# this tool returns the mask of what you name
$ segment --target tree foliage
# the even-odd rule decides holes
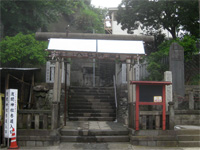
[[[0,43],[0,50],[1,48],[0,55],[0,59],[2,66],[9,67],[31,67],[32,65],[36,65],[43,64],[46,62],[47,52],[44,51],[45,48],[47,48],[47,42],[43,42],[35,40],[34,34],[22,35],[24,34],[20,33],[13,37],[5,37]]]
[[[74,14],[70,15],[69,20],[68,20],[73,27],[80,32],[91,33],[93,32],[98,33],[104,33],[103,19],[104,19],[106,14],[106,10],[105,9],[97,8],[93,7],[95,6],[91,6],[90,1],[89,2],[84,0],[79,6],[77,10],[76,10]]]
[[[4,36],[13,36],[20,32],[26,34],[35,33],[39,28],[43,31],[48,31],[49,24],[57,22],[62,15],[68,16],[74,20],[74,16],[78,16],[73,24],[78,23],[77,28],[83,30],[89,30],[86,28],[94,28],[97,30],[102,32],[102,24],[99,24],[102,22],[100,14],[95,10],[90,7],[91,0],[2,0],[0,5],[1,13],[1,21],[3,26],[3,30]]]
[[[143,0],[123,0],[119,7],[119,10],[117,14],[117,21],[122,24],[122,29],[128,29],[128,33],[133,33],[133,30],[137,29],[140,25],[142,29],[149,31],[154,30],[156,30],[167,29],[171,34],[174,39],[176,39],[177,35],[176,35],[178,31],[182,29],[183,30],[187,31],[192,35],[197,37],[199,36],[198,7],[198,0]]]
[[[152,53],[147,57],[148,66],[147,69],[149,71],[150,75],[148,79],[151,80],[155,80],[159,81],[163,79],[164,72],[168,70],[169,70],[169,64],[168,59],[167,61],[169,55],[170,45],[174,42],[176,42],[184,48],[184,56],[185,62],[190,61],[195,54],[198,54],[198,50],[196,46],[197,40],[195,37],[187,35],[180,39],[179,38],[171,40],[167,40],[160,45],[158,46],[159,51]]]

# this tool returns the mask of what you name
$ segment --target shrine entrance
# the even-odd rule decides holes
[[[122,66],[122,63],[127,64],[126,75],[132,77],[128,74],[133,73],[132,64],[139,62],[140,57],[145,54],[144,49],[143,41],[121,40],[113,40],[91,39],[68,39],[50,38],[48,48],[47,51],[51,52],[49,56],[54,61],[55,65],[54,77],[53,98],[52,123],[52,129],[56,129],[58,126],[58,115],[59,108],[61,101],[60,102],[61,83],[65,83],[65,101],[64,106],[65,110],[64,121],[65,125],[67,119],[77,121],[113,121],[116,119],[117,105],[116,80],[115,76],[118,75],[116,70]],[[127,84],[132,79],[127,78]],[[63,78],[63,67],[65,76]],[[127,89],[131,91],[131,87]],[[65,79],[64,82],[61,80]],[[67,93],[68,88],[69,92]]]

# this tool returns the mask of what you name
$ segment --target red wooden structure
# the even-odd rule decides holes
[[[165,91],[165,85],[169,85],[173,83],[169,82],[166,82],[152,81],[131,81],[130,84],[136,84],[136,116],[134,117],[136,117],[135,121],[136,119],[135,126],[135,130],[139,130],[139,106],[142,105],[162,105],[163,110],[162,117],[162,126],[163,124],[162,129],[165,130],[166,128],[166,108]],[[144,85],[147,87],[151,88],[153,86],[159,86],[156,88],[163,88],[161,89],[160,89],[162,94],[162,96],[158,95],[154,95],[154,97],[161,97],[161,101],[157,100],[160,102],[155,102],[155,100],[153,101],[145,100],[141,101],[140,98],[142,94],[147,94],[145,93],[140,93],[140,88],[143,84]],[[147,99],[153,99],[151,98],[147,97],[149,98]]]

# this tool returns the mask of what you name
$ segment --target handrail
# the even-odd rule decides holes
[[[117,101],[116,88],[116,80],[115,75],[113,75],[113,79],[114,87],[115,99],[116,109],[117,107]]]
[[[114,74],[113,76],[113,82],[114,90],[115,98],[116,112],[116,118],[115,122],[117,122],[117,100],[116,87],[116,79]]]

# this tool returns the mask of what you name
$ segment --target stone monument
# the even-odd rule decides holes
[[[170,70],[172,73],[172,80],[173,94],[178,95],[184,97],[185,93],[185,89],[184,84],[185,80],[184,79],[184,50],[182,46],[181,46],[177,43],[172,43],[170,47],[169,58],[169,66]]]

